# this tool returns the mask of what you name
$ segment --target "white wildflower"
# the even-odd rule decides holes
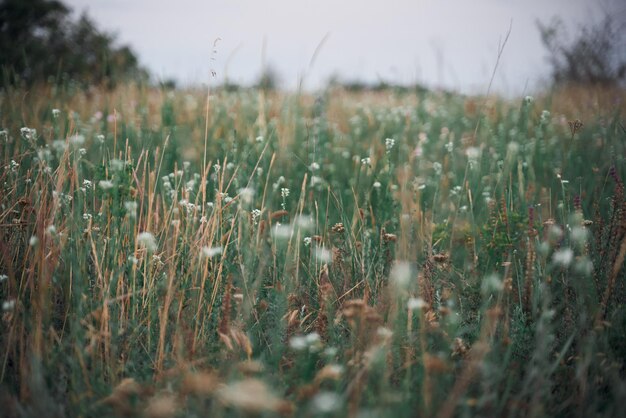
[[[293,228],[289,225],[277,224],[272,228],[271,232],[272,236],[276,239],[281,240],[285,240],[290,238],[293,232]]]
[[[13,299],[9,300],[3,301],[2,306],[2,310],[6,312],[6,311],[10,311],[14,309],[15,305],[15,299]]]
[[[393,147],[394,147],[395,143],[395,139],[391,138],[386,138],[385,141],[385,145],[387,152],[390,152]]]
[[[320,165],[316,162],[314,162],[310,164],[309,169],[312,171],[316,171],[320,169]]]
[[[428,307],[428,305],[425,301],[424,299],[417,297],[419,298],[410,297],[407,303],[407,305],[408,309],[412,311],[415,310],[420,310],[424,308]]]
[[[32,247],[36,246],[39,240],[37,236],[34,235],[30,237],[29,241],[29,245]]]
[[[58,118],[59,117],[61,112],[60,109],[55,108],[53,109],[52,110],[52,115],[54,118]]]
[[[504,286],[502,281],[497,274],[490,274],[482,280],[481,290],[482,290],[484,294],[488,294],[502,290]]]
[[[340,409],[342,405],[342,399],[337,393],[327,391],[323,391],[316,394],[312,401],[312,406],[315,411],[321,414],[325,414],[334,412]]]
[[[240,188],[238,192],[241,199],[243,203],[248,204],[252,203],[255,193],[254,189],[247,187],[243,188]]]
[[[305,246],[309,246],[311,244],[312,240],[312,238],[307,236],[308,237],[304,237],[303,242]]]
[[[257,225],[258,221],[258,219],[261,215],[261,210],[257,209],[255,209],[251,212],[253,224],[256,225]]]
[[[396,261],[392,267],[390,274],[390,277],[395,283],[399,288],[406,288],[409,284],[411,277],[411,268],[410,263],[401,261]]]
[[[478,147],[468,147],[466,150],[466,155],[468,159],[473,161],[478,160],[481,154],[481,149]]]
[[[371,159],[370,157],[366,157],[361,159],[361,164],[364,165],[371,165]]]
[[[112,181],[108,180],[102,180],[98,182],[100,189],[107,190],[113,188],[114,185]]]
[[[158,245],[155,236],[151,233],[146,231],[138,234],[137,239],[138,244],[143,248],[146,248],[147,251],[152,252],[157,251]]]
[[[202,257],[208,258],[212,258],[223,253],[223,249],[221,246],[213,247],[203,246],[201,252]]]
[[[434,162],[433,164],[433,168],[435,172],[436,175],[441,175],[442,171],[442,167],[441,163],[437,162]]]
[[[322,246],[323,247],[316,247],[315,250],[315,256],[317,260],[323,263],[331,263],[332,261],[332,252],[326,248]]]
[[[76,135],[72,135],[69,139],[70,144],[77,147],[84,144],[85,141],[85,137],[84,136],[79,134],[74,134]]]
[[[574,253],[572,249],[568,248],[564,248],[559,250],[554,253],[552,259],[554,263],[563,267],[568,267],[572,262],[574,257]]]

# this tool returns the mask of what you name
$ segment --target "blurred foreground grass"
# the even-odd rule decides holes
[[[112,92],[49,87],[29,91],[9,90],[0,93],[0,302],[0,407],[3,416],[338,416],[621,416],[626,389],[626,295],[624,265],[626,242],[624,92],[576,88],[509,103],[490,98],[471,98],[442,93],[385,92],[352,94],[333,89],[314,97],[249,90],[210,93],[209,101],[203,92],[145,89],[129,85]]]

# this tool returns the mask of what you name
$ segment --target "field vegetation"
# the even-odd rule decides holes
[[[626,393],[626,343],[625,272],[626,242],[624,90],[574,86],[514,101],[411,89],[349,92],[335,86],[318,95],[281,93],[260,89],[184,91],[127,83],[114,88],[80,88],[70,83],[5,88],[0,95],[0,405],[3,416],[345,416],[362,417],[395,416],[623,416]]]

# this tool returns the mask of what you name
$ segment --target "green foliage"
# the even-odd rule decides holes
[[[624,133],[619,126],[620,112],[605,104],[595,113],[564,114],[556,98],[491,103],[478,112],[475,99],[440,93],[381,91],[369,98],[331,89],[316,97],[283,95],[267,90],[213,91],[208,122],[205,118],[205,92],[139,88],[131,84],[93,97],[72,88],[45,89],[25,97],[21,89],[9,89],[0,103],[0,298],[0,402],[10,416],[43,412],[87,416],[274,416],[296,414],[311,416],[525,416],[618,415],[626,385],[624,377],[624,254]],[[572,133],[563,117],[585,118],[584,127]]]
[[[147,79],[147,72],[140,67],[135,53],[127,46],[116,46],[114,37],[97,29],[94,23],[86,14],[75,21],[70,18],[70,9],[59,0],[1,0],[0,5],[0,64],[3,85],[31,85],[52,80],[53,84],[71,81],[75,81],[84,86],[94,84],[112,87],[119,82],[132,79],[143,80]]]

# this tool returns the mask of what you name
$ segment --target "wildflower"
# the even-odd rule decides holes
[[[114,185],[112,181],[108,180],[102,180],[98,182],[100,189],[107,190],[113,188]]]
[[[410,297],[407,303],[407,305],[408,309],[412,311],[415,310],[420,310],[428,307],[428,304],[421,298],[416,298]]]
[[[264,141],[264,137],[262,136],[257,136],[255,140],[258,144],[259,143]]]
[[[3,301],[2,306],[2,310],[5,311],[10,311],[14,309],[15,305],[15,299],[13,299],[9,300]]]
[[[4,274],[1,274],[0,277],[0,283],[6,281],[8,279],[8,275]]]
[[[55,225],[51,224],[46,229],[46,233],[51,236],[55,235],[57,231]]]
[[[16,172],[18,169],[20,165],[20,164],[15,161],[16,160],[11,160],[10,164],[10,168],[12,172]]]
[[[442,167],[441,163],[437,162],[434,162],[433,164],[433,168],[435,172],[436,175],[441,175],[442,171]]]
[[[390,273],[390,277],[396,284],[399,288],[403,288],[407,287],[410,281],[411,277],[411,267],[408,262],[396,261],[392,267]]]
[[[479,159],[481,153],[481,149],[478,147],[468,147],[466,150],[466,155],[468,159],[474,161]]]
[[[92,219],[92,215],[88,213],[84,213],[83,216],[82,216],[84,220],[90,220]]]
[[[304,230],[311,230],[315,227],[315,223],[313,219],[310,215],[297,215],[294,220],[294,224],[298,226],[300,228]]]
[[[290,193],[290,189],[288,188],[281,188],[281,197],[284,198],[288,197]]]
[[[272,229],[271,233],[272,235],[275,239],[284,240],[288,239],[292,236],[293,228],[289,225],[276,224]]]
[[[124,204],[125,209],[129,214],[132,218],[136,217],[136,211],[138,207],[138,206],[137,202],[133,201],[126,201]]]
[[[71,144],[74,146],[79,146],[85,143],[85,138],[84,136],[79,134],[74,134],[76,135],[72,135],[69,139],[70,144]]]
[[[574,267],[575,271],[583,275],[588,276],[593,272],[593,262],[587,257],[588,256],[578,257],[574,265]]]
[[[573,250],[569,248],[565,248],[555,252],[552,257],[552,261],[556,264],[566,268],[570,265],[573,260],[574,256]]]
[[[96,137],[96,138],[101,144],[104,143],[105,139],[105,136],[102,134],[98,134]]]
[[[534,100],[534,98],[532,96],[528,95],[524,97],[524,104],[527,105],[531,104]]]
[[[449,142],[444,145],[444,146],[449,153],[452,153],[453,149],[453,142]]]
[[[252,203],[255,193],[255,192],[252,188],[247,187],[239,189],[239,195],[241,199],[244,203],[248,204]]]
[[[128,259],[128,261],[132,263],[133,265],[137,265],[139,261],[135,256],[129,256]]]
[[[185,171],[189,169],[190,165],[190,162],[188,161],[184,161],[183,164],[183,168]]]
[[[393,334],[393,331],[386,327],[381,326],[377,328],[376,332],[378,336],[385,340],[391,338]]]
[[[251,213],[252,216],[252,220],[254,225],[257,225],[258,221],[258,219],[260,216],[262,212],[258,209],[254,209]]]
[[[315,250],[315,256],[317,260],[323,263],[328,263],[332,262],[332,252],[324,247],[316,247]]]
[[[303,336],[293,336],[289,341],[289,346],[293,349],[297,351],[301,351],[307,349],[314,352],[319,350],[321,347],[321,340],[320,336],[317,332],[313,332]]]
[[[312,171],[316,171],[320,169],[320,165],[318,163],[314,162],[310,164],[309,169]]]
[[[502,282],[497,274],[491,274],[484,278],[482,282],[481,289],[483,293],[488,294],[493,292],[502,290],[504,286]]]
[[[303,242],[305,246],[309,246],[310,245],[312,240],[311,237],[307,237],[309,236],[305,237],[304,236]]]
[[[390,152],[393,147],[394,147],[395,143],[395,139],[391,138],[386,138],[385,141],[386,152]]]
[[[221,246],[215,247],[213,247],[203,246],[201,252],[202,257],[211,258],[212,258],[223,253],[223,249]]]
[[[373,187],[376,189],[380,189],[381,185],[382,184],[378,181],[376,181],[373,183]]]
[[[52,110],[52,115],[54,118],[58,118],[59,117],[61,112],[60,109],[55,108],[53,109]]]
[[[324,181],[321,177],[317,176],[311,176],[310,187],[314,187],[318,185],[320,185],[324,183]]]
[[[78,150],[79,154],[79,155],[84,156],[86,153],[87,152],[85,148],[81,148]]]
[[[364,165],[369,165],[367,166],[371,165],[371,159],[370,157],[366,157],[361,159],[361,164]]]
[[[273,184],[273,190],[276,190],[286,181],[284,176],[280,176],[277,181]]]
[[[312,407],[318,412],[322,414],[330,413],[336,411],[341,408],[342,404],[342,398],[334,392],[323,391],[316,394],[312,401]]]
[[[20,130],[22,136],[26,139],[31,140],[35,140],[36,138],[36,131],[37,130],[26,127],[22,127]]]
[[[30,237],[29,241],[29,245],[32,247],[36,246],[39,240],[37,236],[34,235]]]
[[[141,233],[137,236],[137,241],[139,245],[147,250],[147,251],[152,252],[156,251],[158,247],[157,242],[155,236],[151,233],[146,231]]]

